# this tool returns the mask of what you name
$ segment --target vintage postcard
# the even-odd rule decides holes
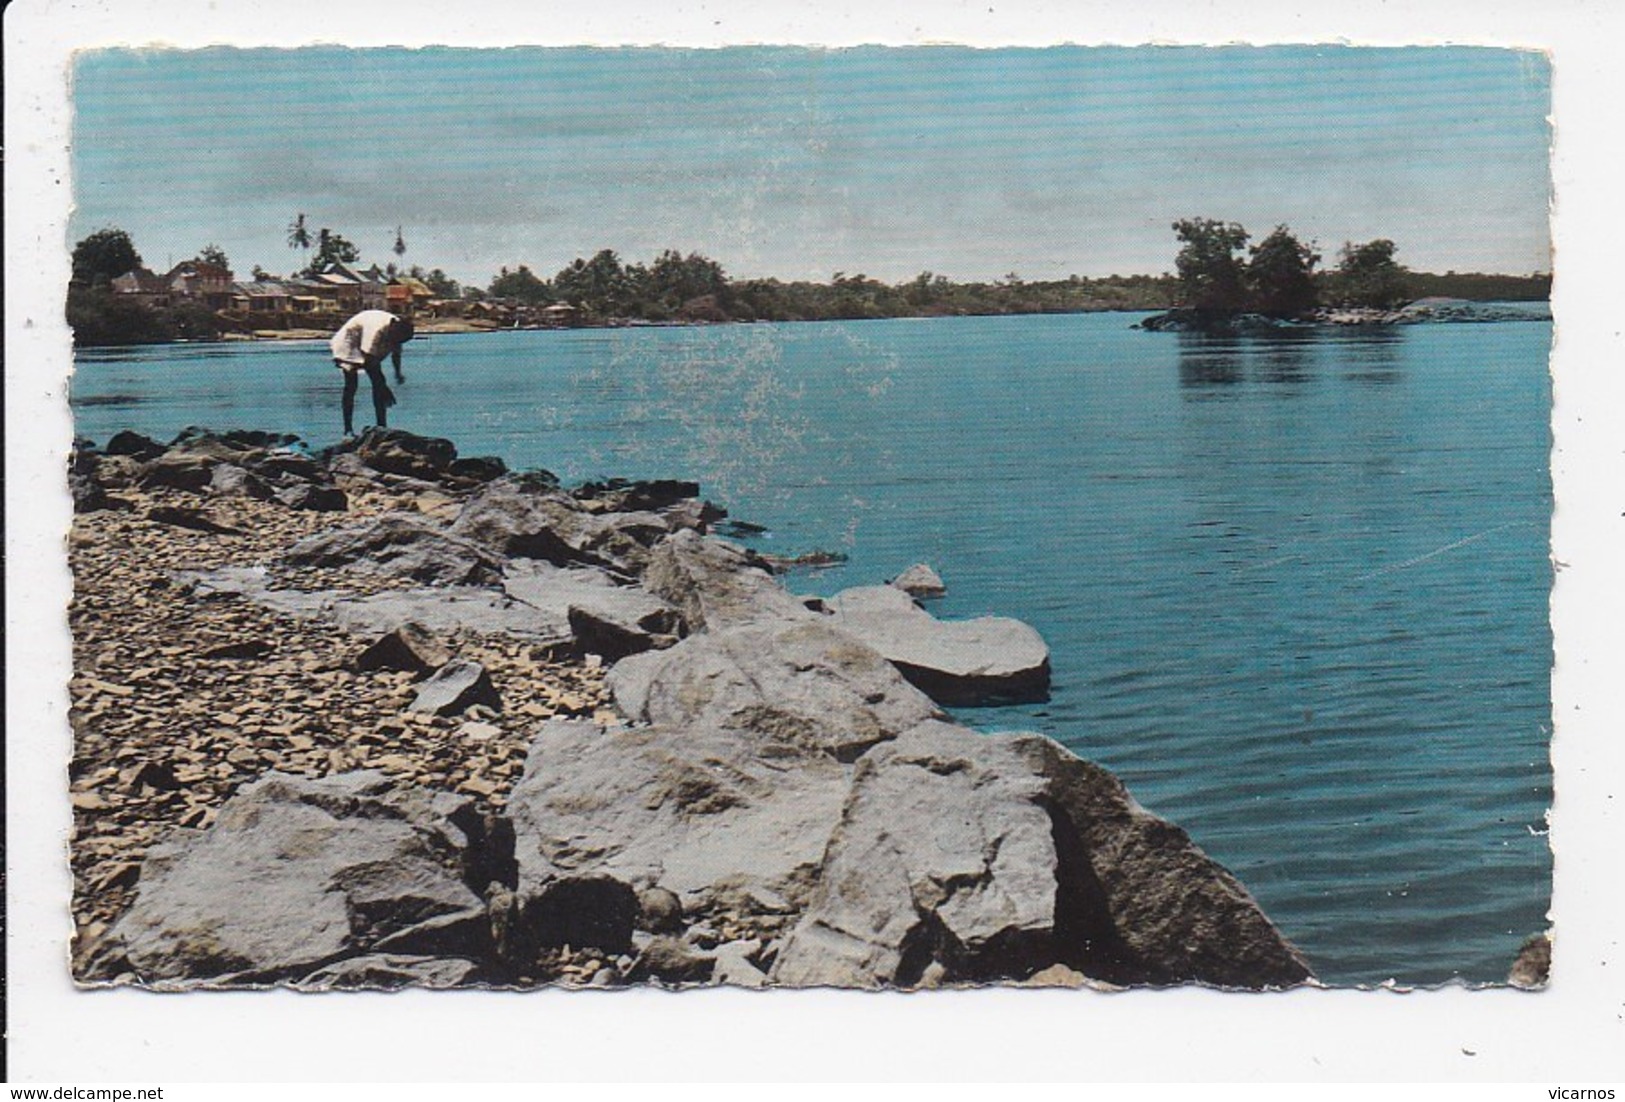
[[[1550,688],[1549,63],[1517,49],[1299,47],[753,48],[94,50],[75,57],[73,276],[65,298],[75,337],[73,801],[77,980],[161,986],[954,986],[1541,984],[1547,955]]]

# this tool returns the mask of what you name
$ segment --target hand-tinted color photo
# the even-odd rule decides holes
[[[1549,958],[1551,735],[1549,67],[1543,54],[1508,49],[1303,47],[96,50],[73,65],[73,461],[73,977],[163,987],[1047,987],[1542,986]]]

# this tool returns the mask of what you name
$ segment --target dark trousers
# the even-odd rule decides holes
[[[387,410],[394,400],[383,374],[380,361],[369,357],[362,365],[369,379],[375,414],[376,425],[387,428]],[[345,435],[353,435],[353,421],[354,407],[360,372],[352,365],[340,364],[345,378],[341,400]]]

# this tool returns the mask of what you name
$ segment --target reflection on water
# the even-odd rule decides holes
[[[106,406],[127,408],[136,406],[148,400],[147,396],[133,393],[113,393],[93,395],[75,399],[73,404],[78,407],[89,407]]]
[[[1336,330],[1302,327],[1243,335],[1215,335],[1186,332],[1177,334],[1180,385],[1190,392],[1186,397],[1198,400],[1225,397],[1222,389],[1243,383],[1255,382],[1287,386],[1315,382],[1320,368],[1331,364],[1348,381],[1381,385],[1399,381],[1400,351],[1407,334],[1399,327],[1365,327]]]

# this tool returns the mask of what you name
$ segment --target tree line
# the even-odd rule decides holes
[[[406,241],[398,226],[386,275],[412,275],[444,299],[494,299],[531,308],[568,303],[582,323],[649,322],[803,321],[1168,309],[1178,306],[1209,312],[1256,312],[1279,317],[1300,316],[1322,305],[1390,308],[1424,295],[1485,299],[1534,300],[1548,296],[1550,276],[1413,273],[1398,263],[1394,241],[1383,239],[1341,247],[1336,268],[1322,272],[1315,243],[1304,243],[1282,224],[1255,245],[1241,224],[1192,217],[1172,223],[1179,246],[1174,273],[1029,281],[1012,272],[997,280],[960,282],[927,270],[904,282],[888,283],[861,273],[836,272],[828,282],[732,278],[718,261],[698,253],[666,249],[648,262],[625,262],[612,248],[578,258],[545,279],[525,264],[502,268],[484,287],[461,284],[439,268],[403,267]],[[222,326],[215,314],[193,303],[151,308],[111,293],[111,280],[143,265],[129,234],[109,227],[76,244],[66,312],[77,343],[90,346],[218,337]],[[361,250],[341,233],[323,226],[312,230],[303,212],[287,228],[287,244],[302,255],[295,277],[315,275],[334,263],[359,264]],[[199,250],[195,259],[229,268],[225,252],[212,243]],[[253,279],[279,279],[256,264]]]

